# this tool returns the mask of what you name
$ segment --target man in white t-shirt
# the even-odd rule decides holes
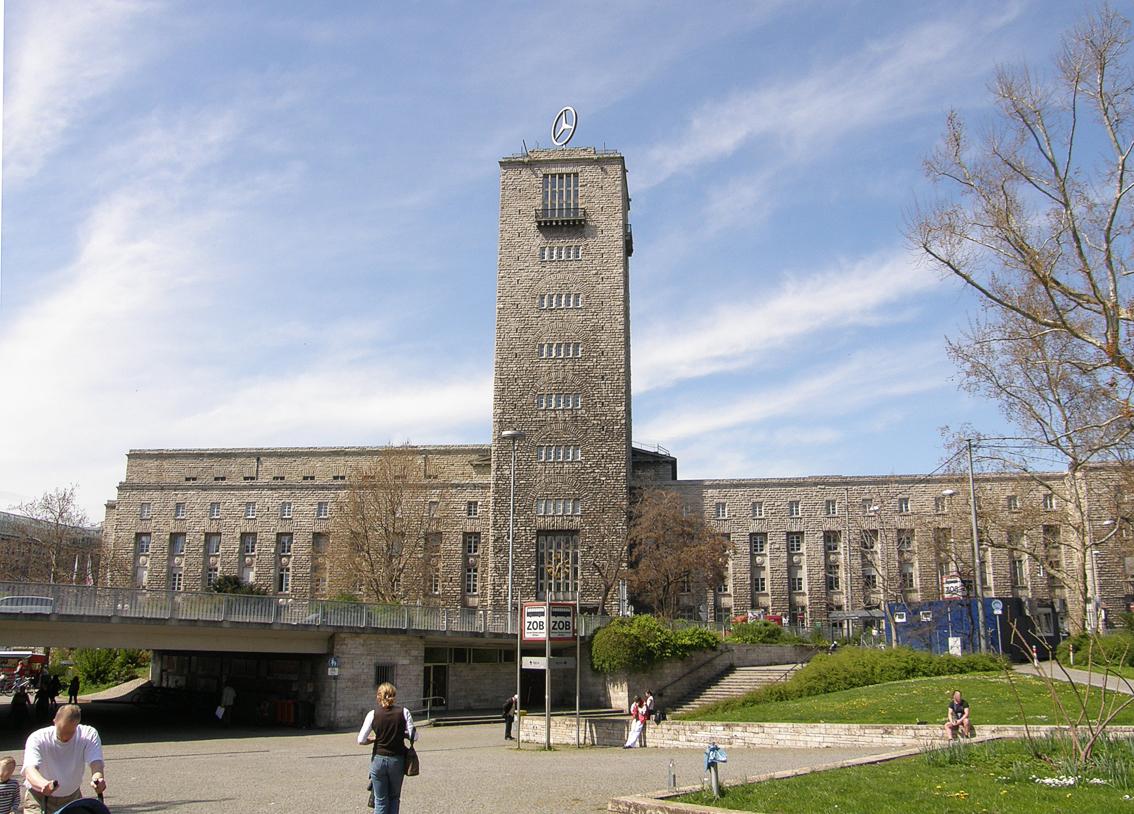
[[[89,765],[91,772],[91,784],[97,794],[102,794],[106,787],[102,749],[99,734],[95,728],[81,724],[81,711],[78,705],[65,705],[58,708],[53,725],[34,731],[27,739],[23,758],[25,785],[23,808],[24,814],[52,814],[68,803],[80,798],[85,767]]]

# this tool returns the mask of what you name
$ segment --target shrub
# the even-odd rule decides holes
[[[84,685],[103,685],[123,682],[135,678],[137,669],[146,666],[151,658],[148,650],[97,648],[80,648],[73,651],[72,658],[75,671]]]
[[[591,644],[591,660],[594,670],[604,673],[644,670],[658,663],[672,659],[680,659],[700,650],[714,649],[720,645],[720,638],[716,633],[702,628],[688,627],[675,631],[654,617],[647,615],[616,618],[596,632]]]
[[[729,642],[743,644],[761,644],[800,643],[804,640],[775,623],[763,620],[733,624]]]
[[[714,707],[724,709],[770,702],[789,700],[912,678],[998,671],[1002,669],[1004,662],[996,656],[977,654],[963,656],[935,655],[902,647],[881,650],[865,648],[847,647],[830,654],[819,654],[785,682],[770,685]]]
[[[237,594],[246,595],[266,595],[267,591],[263,588],[251,583],[243,583],[237,575],[220,575],[214,582],[212,586],[212,590],[217,593]]]
[[[1080,633],[1061,642],[1056,649],[1056,657],[1062,664],[1070,666],[1070,647],[1074,647],[1076,667],[1085,666],[1088,661],[1088,654],[1092,663],[1100,667],[1125,665],[1134,666],[1134,634],[1124,631],[1106,634]]]

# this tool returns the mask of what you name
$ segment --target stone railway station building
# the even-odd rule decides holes
[[[598,610],[604,588],[591,565],[623,550],[632,493],[649,485],[678,491],[731,545],[728,578],[709,592],[687,596],[689,614],[712,618],[754,610],[781,615],[791,624],[846,633],[877,622],[882,601],[940,599],[944,577],[972,568],[967,490],[959,475],[678,480],[676,459],[663,450],[639,449],[632,444],[629,317],[630,199],[623,155],[593,148],[535,150],[501,159],[498,276],[491,444],[413,447],[418,491],[437,527],[418,595],[425,605],[502,609],[506,606],[510,509],[514,476],[514,598],[542,599],[547,586],[555,593],[579,591],[584,609]],[[233,574],[285,599],[323,599],[359,587],[352,575],[336,571],[334,527],[355,474],[387,450],[378,447],[190,449],[132,450],[115,500],[107,502],[104,537],[114,585],[198,592],[221,575]],[[1077,567],[1057,544],[1070,522],[1065,508],[1044,486],[999,476],[981,476],[979,486],[984,508],[997,507],[1000,523],[984,530],[993,544],[984,556],[986,594],[1031,599],[1052,629],[1065,609],[1084,598],[1068,596],[1051,578],[1052,567]],[[1122,555],[1125,531],[1095,557],[1093,574],[1105,607],[1124,610],[1130,600],[1133,563]],[[1006,543],[1018,534],[1041,536],[1049,554],[1023,555]],[[1053,472],[1053,488],[1065,479]]]

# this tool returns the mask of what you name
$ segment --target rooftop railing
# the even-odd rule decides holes
[[[487,609],[357,603],[296,599],[286,597],[97,587],[80,585],[0,583],[0,622],[14,613],[27,617],[58,615],[128,619],[281,625],[308,628],[329,627],[359,629],[411,630],[433,632],[516,634],[516,620],[511,614]],[[610,617],[582,614],[579,621],[580,633],[585,637],[592,635]]]

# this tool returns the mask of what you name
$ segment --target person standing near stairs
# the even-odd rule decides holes
[[[645,714],[642,728],[641,743],[643,747],[647,747],[647,731],[649,723],[654,720],[656,711],[656,704],[652,690],[647,689],[645,693],[644,706]]]

